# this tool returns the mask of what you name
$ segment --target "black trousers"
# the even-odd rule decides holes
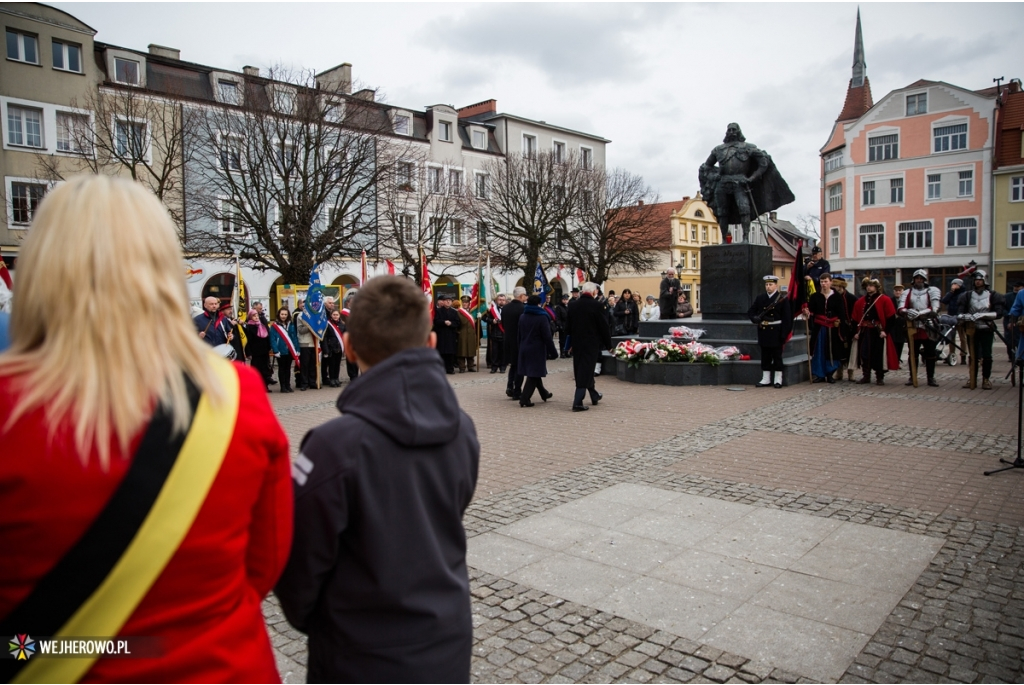
[[[910,353],[919,359],[923,357],[925,364],[927,378],[932,379],[935,374],[936,361],[937,357],[937,341],[926,338],[922,340],[915,338],[912,343]]]
[[[343,354],[339,353],[324,358],[326,371],[326,379],[332,381],[336,381],[339,379],[340,367]]]
[[[486,363],[492,369],[498,369],[505,366],[503,351],[504,340],[501,338],[488,338],[488,343],[486,357]]]
[[[300,347],[300,367],[296,379],[298,387],[317,388],[317,379],[316,375],[317,359],[316,351],[314,347]]]
[[[783,371],[784,369],[782,358],[783,347],[767,347],[761,346],[761,367],[762,371]]]
[[[454,373],[456,364],[455,355],[454,353],[439,353],[441,357],[444,362],[446,373]]]
[[[517,364],[514,360],[509,363],[507,390],[512,392],[513,398],[519,398],[521,395],[524,379],[522,375],[517,375]]]
[[[291,389],[291,369],[293,361],[290,356],[282,356],[277,360],[278,370],[278,378],[281,390]]]
[[[359,368],[357,364],[350,361],[349,362],[346,356],[346,371],[350,381],[353,380],[359,376]]]
[[[269,354],[261,352],[253,355],[251,359],[251,366],[258,371],[263,381],[264,385],[268,385],[268,381],[272,378],[269,366]]]
[[[859,341],[859,365],[863,372],[864,376],[869,376],[873,369],[879,379],[883,378],[886,370],[886,349],[885,341],[881,336],[881,331],[877,328],[864,328],[860,330]]]
[[[543,378],[539,377],[526,377],[522,387],[521,396],[521,402],[529,402],[535,390],[538,390],[543,395],[547,393],[547,391],[543,384]]]

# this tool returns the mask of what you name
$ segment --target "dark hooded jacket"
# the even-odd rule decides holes
[[[309,635],[308,682],[469,682],[472,629],[463,514],[472,497],[477,479],[480,449],[473,422],[459,407],[438,354],[428,347],[401,351],[360,375],[342,393],[336,405],[343,415],[307,433],[293,467],[295,502],[295,534],[289,562],[275,590],[289,623]]]
[[[517,374],[528,377],[546,377],[546,360],[558,358],[558,351],[554,344],[551,329],[550,318],[546,311],[538,306],[532,305],[526,305],[522,314],[518,321],[518,333],[519,337]]]

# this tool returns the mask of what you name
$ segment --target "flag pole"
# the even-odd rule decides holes
[[[478,260],[477,277],[478,281],[477,290],[478,294],[476,312],[473,313],[474,321],[474,334],[477,338],[477,343],[476,368],[479,373],[480,367],[480,362],[481,333],[482,327],[478,330],[477,326],[480,325],[480,312],[482,304],[486,296],[484,289],[484,284],[481,282],[483,277],[482,264],[482,253],[478,248]]]

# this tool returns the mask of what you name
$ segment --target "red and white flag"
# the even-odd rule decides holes
[[[13,283],[12,278],[8,270],[5,262],[0,257],[0,280],[5,284],[7,289],[13,292]]]
[[[361,255],[361,271],[360,286],[366,285],[367,277],[367,256],[364,248]]]
[[[421,286],[423,291],[426,296],[429,308],[431,321],[433,321],[435,308],[433,298],[433,293],[428,270],[428,261],[421,247],[420,254],[422,267],[421,274]]]
[[[576,275],[578,284],[582,284],[582,283],[586,282],[586,276],[582,269],[576,268]]]
[[[396,272],[395,264],[391,260],[387,259],[385,260],[388,274],[394,276]]]

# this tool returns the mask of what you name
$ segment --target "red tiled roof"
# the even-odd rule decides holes
[[[996,155],[996,163],[998,167],[1012,166],[1024,163],[1024,158],[1021,154],[1022,150],[1022,135],[1024,135],[1024,92],[1018,91],[1004,94],[1003,105],[1000,113],[1001,121],[998,148]]]
[[[851,79],[844,105],[837,121],[845,121],[859,118],[873,106],[873,100],[871,92],[869,79],[865,77],[863,86],[853,87]]]
[[[676,201],[647,205],[650,211],[648,227],[644,230],[636,229],[637,235],[632,239],[637,243],[644,245],[646,249],[657,250],[668,250],[671,246],[671,215],[683,207],[686,201]]]
[[[906,89],[934,85],[938,83],[934,81],[926,79],[920,79],[905,87]]]

